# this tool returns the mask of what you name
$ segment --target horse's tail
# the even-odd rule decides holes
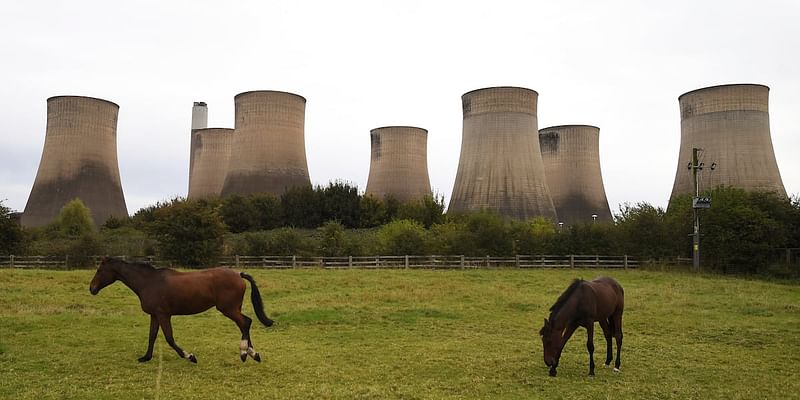
[[[274,321],[268,318],[264,310],[263,303],[260,293],[258,289],[255,281],[252,276],[244,272],[240,272],[240,276],[244,279],[250,282],[251,286],[251,299],[255,313],[259,321],[264,325],[268,327],[273,325]]]

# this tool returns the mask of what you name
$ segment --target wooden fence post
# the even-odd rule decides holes
[[[595,267],[599,267],[600,266],[599,259],[599,255],[595,255]]]
[[[464,255],[460,255],[460,265],[461,269],[464,269],[465,267],[465,257]]]
[[[238,269],[240,265],[240,259],[238,254],[236,254],[235,257],[235,268]]]
[[[352,256],[348,256],[348,267],[351,268],[353,267],[353,258]]]
[[[626,253],[623,257],[623,263],[624,269],[628,269],[628,256]]]
[[[569,257],[570,263],[570,268],[575,268],[574,255],[571,254]]]
[[[11,255],[10,258],[10,267],[13,268],[14,268],[15,264],[14,266],[14,255]]]
[[[515,257],[515,264],[518,269],[520,266],[520,258],[519,254],[516,254]]]
[[[409,256],[407,255],[405,255],[405,260],[404,258],[405,264],[405,268],[408,269],[409,267]]]
[[[293,255],[292,258],[292,268],[296,268],[296,255]]]

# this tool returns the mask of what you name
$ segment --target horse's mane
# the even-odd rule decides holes
[[[579,286],[585,282],[584,280],[580,279],[575,279],[565,291],[563,292],[550,309],[551,313],[551,318],[559,312],[561,308],[567,301],[572,295]]]
[[[127,261],[117,257],[109,257],[106,259],[119,264],[123,264],[127,266],[142,268],[152,270],[158,269],[151,264],[146,262],[138,261]]]

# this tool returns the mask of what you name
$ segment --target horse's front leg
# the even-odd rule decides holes
[[[171,321],[171,315],[159,314],[157,318],[162,331],[163,331],[165,338],[168,343],[176,352],[181,358],[186,358],[189,362],[197,363],[197,359],[194,355],[190,353],[186,353],[175,343],[172,332]]]
[[[150,317],[150,326],[148,342],[148,347],[145,355],[138,359],[139,362],[144,362],[149,361],[152,357],[154,346],[155,341],[158,332],[159,326],[157,318],[153,314]]]
[[[586,325],[587,335],[587,342],[586,344],[589,355],[589,376],[595,376],[595,365],[593,357],[594,348],[593,339],[593,331],[594,323],[590,322]]]

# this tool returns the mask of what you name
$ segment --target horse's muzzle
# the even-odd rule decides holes
[[[89,291],[92,295],[96,295],[99,291],[99,288],[96,286],[92,286],[90,285]]]

